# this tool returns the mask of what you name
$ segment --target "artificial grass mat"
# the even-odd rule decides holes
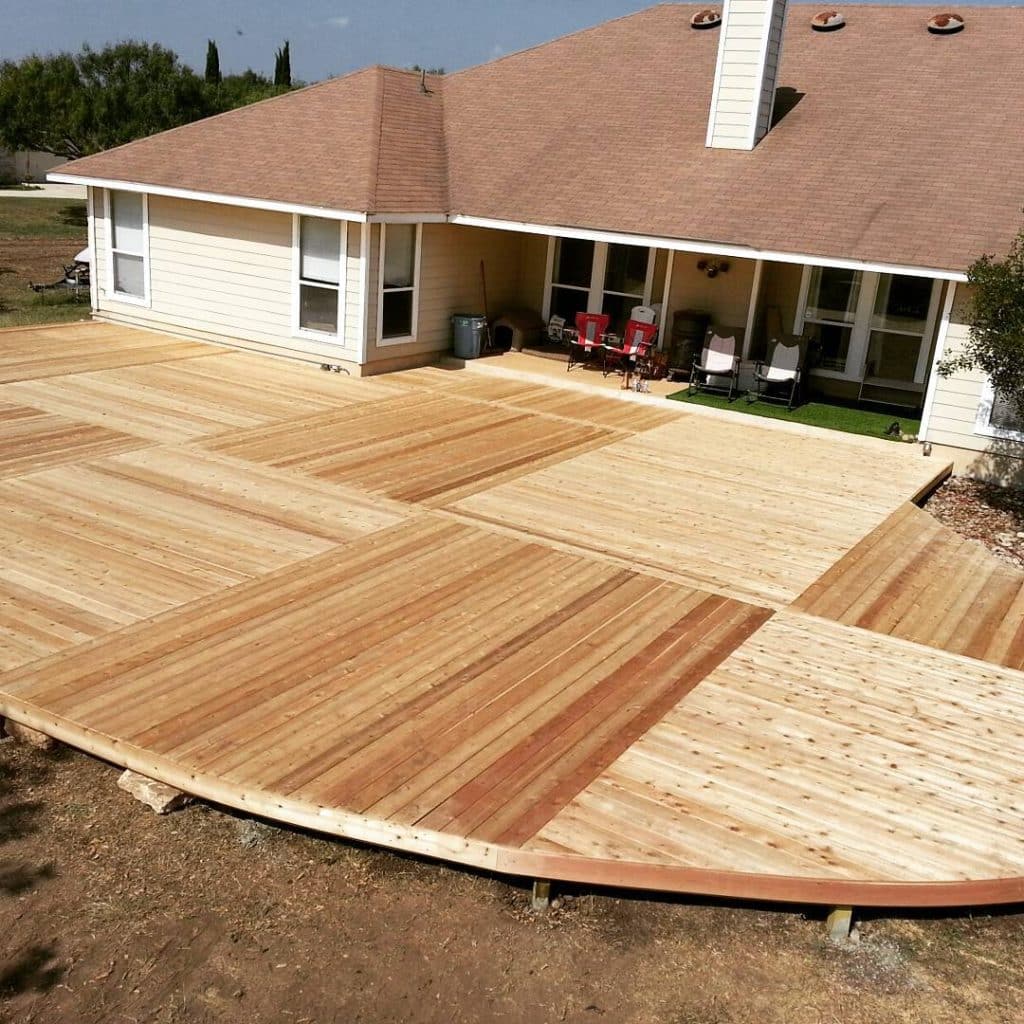
[[[899,441],[898,437],[888,437],[885,432],[895,421],[899,423],[901,434],[917,436],[921,420],[899,411],[881,411],[817,402],[808,402],[789,411],[783,404],[761,401],[748,403],[744,394],[730,402],[722,395],[702,393],[689,396],[685,388],[666,397],[684,404],[700,405],[845,432]]]

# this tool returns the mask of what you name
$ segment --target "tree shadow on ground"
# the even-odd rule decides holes
[[[62,207],[59,215],[61,223],[67,226],[83,228],[83,230],[87,228],[87,217],[86,204],[79,202]]]
[[[48,776],[54,767],[51,758],[6,757],[0,764],[0,847],[38,832],[45,806],[42,801],[16,799],[19,787],[37,784]],[[57,951],[54,944],[34,944],[0,965],[0,1002],[22,993],[32,992],[45,993],[52,989],[62,977],[64,970],[57,961]],[[18,896],[32,891],[42,882],[57,877],[54,864],[31,865],[5,859],[0,861],[0,898]]]
[[[0,1001],[16,995],[30,992],[47,993],[60,981],[65,969],[57,962],[57,954],[53,945],[34,945],[25,950],[10,963],[0,969]]]

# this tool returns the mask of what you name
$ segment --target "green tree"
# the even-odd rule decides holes
[[[34,55],[17,62],[0,63],[0,144],[12,149],[36,149],[73,159],[192,121],[210,112],[210,102],[202,81],[170,50],[156,44],[128,41],[94,50],[86,45],[78,54]]]
[[[287,87],[277,86],[266,76],[252,70],[248,69],[240,74],[225,76],[217,87],[207,87],[211,112],[219,113],[262,100],[289,91]]]
[[[287,39],[282,48],[276,51],[275,58],[275,62],[274,85],[287,88],[291,88],[290,45]]]
[[[939,372],[943,377],[959,371],[978,369],[988,376],[996,393],[1013,404],[1020,415],[1024,417],[1024,228],[1015,238],[1006,257],[998,260],[994,255],[984,255],[972,264],[967,274],[972,294],[967,312],[968,338],[962,350],[940,363]]]
[[[220,67],[219,54],[216,42],[212,40],[208,40],[204,78],[207,83],[213,85],[221,84],[222,78]]]

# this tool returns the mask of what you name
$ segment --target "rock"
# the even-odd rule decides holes
[[[145,804],[158,814],[167,814],[182,808],[192,801],[192,797],[168,785],[141,775],[127,769],[118,779],[117,786]]]
[[[272,826],[254,819],[247,818],[236,821],[236,828],[239,844],[245,849],[251,849],[262,845],[269,840],[276,830]]]
[[[23,743],[44,751],[52,751],[57,745],[57,741],[48,735],[39,731],[7,719],[5,723],[5,730],[8,735],[18,742]]]

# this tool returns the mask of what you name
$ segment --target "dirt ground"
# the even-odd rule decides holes
[[[524,885],[257,823],[202,804],[160,819],[115,787],[118,770],[72,751],[42,753],[5,741],[0,750],[0,1020],[29,1024],[264,1022],[319,1024],[367,1022],[647,1022],[665,1024],[965,1022],[1011,1024],[1024,1016],[1024,915],[1014,912],[946,917],[870,915],[859,924],[859,941],[841,949],[827,943],[818,911],[731,905],[577,890],[562,894],[562,907],[543,916],[530,913]]]
[[[1002,487],[961,477],[952,477],[929,498],[926,508],[943,523],[968,538],[980,541],[1005,562],[1019,568],[1024,568],[1024,490]]]
[[[34,323],[57,322],[90,318],[89,295],[79,296],[76,302],[70,294],[61,292],[38,295],[29,290],[29,283],[49,283],[62,278],[62,269],[83,246],[82,239],[72,241],[40,238],[25,240],[0,240],[0,327],[17,326]]]
[[[62,267],[87,244],[84,202],[64,199],[8,198],[0,190],[0,327],[84,319],[90,316],[88,295],[79,296],[78,301],[68,292],[54,292],[38,295],[29,290],[29,283],[52,283],[62,278]]]

